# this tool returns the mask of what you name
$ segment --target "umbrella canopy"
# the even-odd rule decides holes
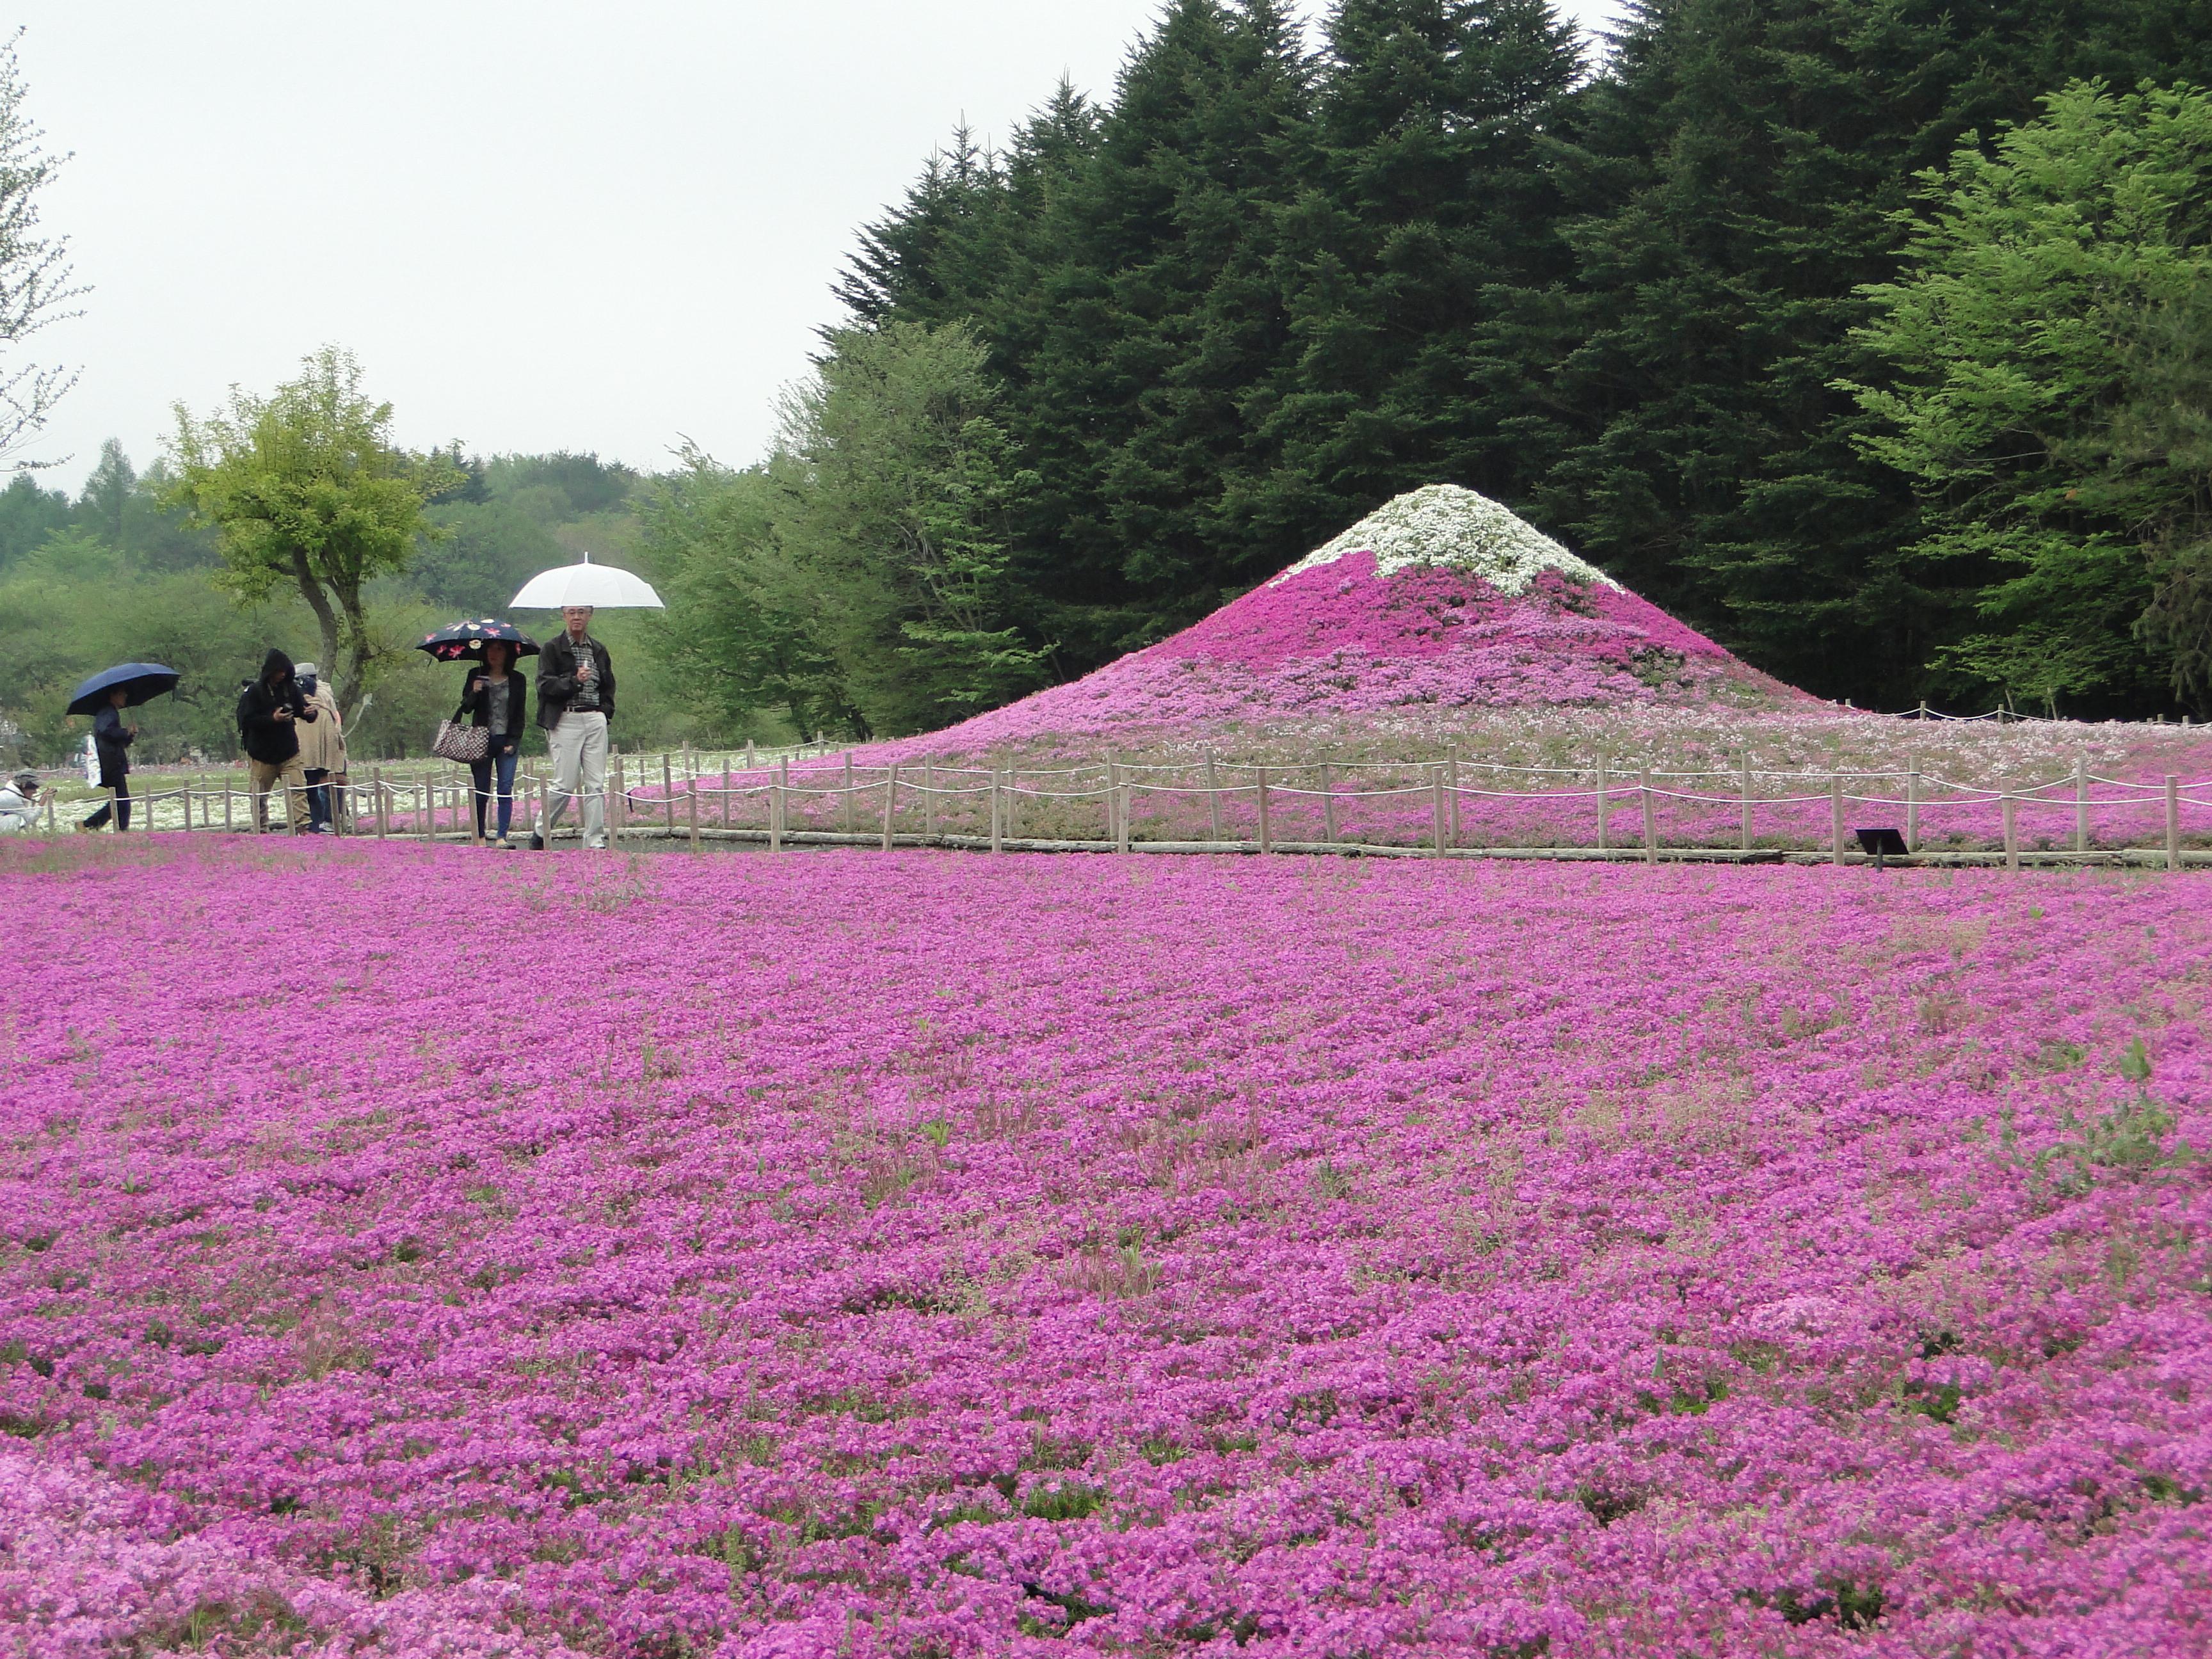
[[[641,578],[618,568],[592,564],[587,553],[580,562],[538,573],[518,593],[511,604],[519,608],[558,609],[569,605],[616,608],[665,608],[655,590]]]
[[[174,690],[179,677],[178,672],[159,664],[131,663],[114,665],[88,678],[78,686],[66,710],[70,714],[94,714],[108,702],[108,694],[118,685],[127,689],[126,706],[137,706]]]
[[[514,659],[539,653],[540,647],[511,623],[493,617],[455,623],[427,635],[413,647],[444,661],[483,661],[485,644],[497,641],[510,645]]]

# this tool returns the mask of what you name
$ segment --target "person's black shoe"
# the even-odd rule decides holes
[[[534,831],[529,836],[529,847],[532,851],[543,851],[545,844],[541,834]]]

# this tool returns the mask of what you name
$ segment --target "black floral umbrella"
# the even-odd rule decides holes
[[[427,635],[414,647],[444,661],[483,661],[485,645],[494,641],[507,643],[516,658],[538,654],[540,647],[511,623],[493,617],[457,623]]]

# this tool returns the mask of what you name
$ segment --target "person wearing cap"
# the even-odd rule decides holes
[[[300,757],[308,805],[310,834],[334,834],[331,781],[343,778],[349,762],[339,710],[328,688],[319,682],[317,664],[303,661],[295,669],[301,693],[315,714],[312,722],[299,731]]]
[[[549,833],[573,799],[580,803],[585,846],[598,849],[607,846],[605,793],[609,723],[614,712],[615,681],[609,652],[587,633],[593,607],[571,605],[563,608],[564,629],[541,651],[537,681],[539,725],[546,730],[554,764],[553,793],[548,805],[544,830]],[[531,846],[544,847],[542,835],[533,832]]]
[[[36,816],[41,796],[36,773],[24,769],[0,785],[0,835],[33,833],[36,827]]]

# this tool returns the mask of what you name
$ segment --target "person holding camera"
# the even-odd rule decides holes
[[[256,834],[268,830],[267,795],[271,787],[283,789],[289,826],[293,834],[309,834],[311,822],[304,769],[300,757],[299,726],[319,718],[296,681],[292,660],[280,649],[271,647],[266,654],[260,676],[243,688],[235,714],[248,763]]]
[[[333,818],[333,786],[343,782],[349,765],[340,712],[330,690],[320,683],[316,664],[301,663],[295,672],[301,690],[313,716],[307,730],[297,732],[303,779],[307,786],[311,833],[337,834]]]
[[[28,834],[35,832],[38,808],[44,796],[36,774],[29,769],[21,770],[5,782],[0,782],[0,834]]]
[[[549,800],[544,832],[549,833],[573,799],[580,804],[585,846],[594,849],[605,848],[605,781],[609,723],[614,711],[615,682],[610,654],[587,631],[594,609],[586,605],[563,607],[564,629],[540,652],[538,678],[538,724],[546,730],[554,764],[553,793]],[[544,846],[542,835],[532,834],[532,847]]]

